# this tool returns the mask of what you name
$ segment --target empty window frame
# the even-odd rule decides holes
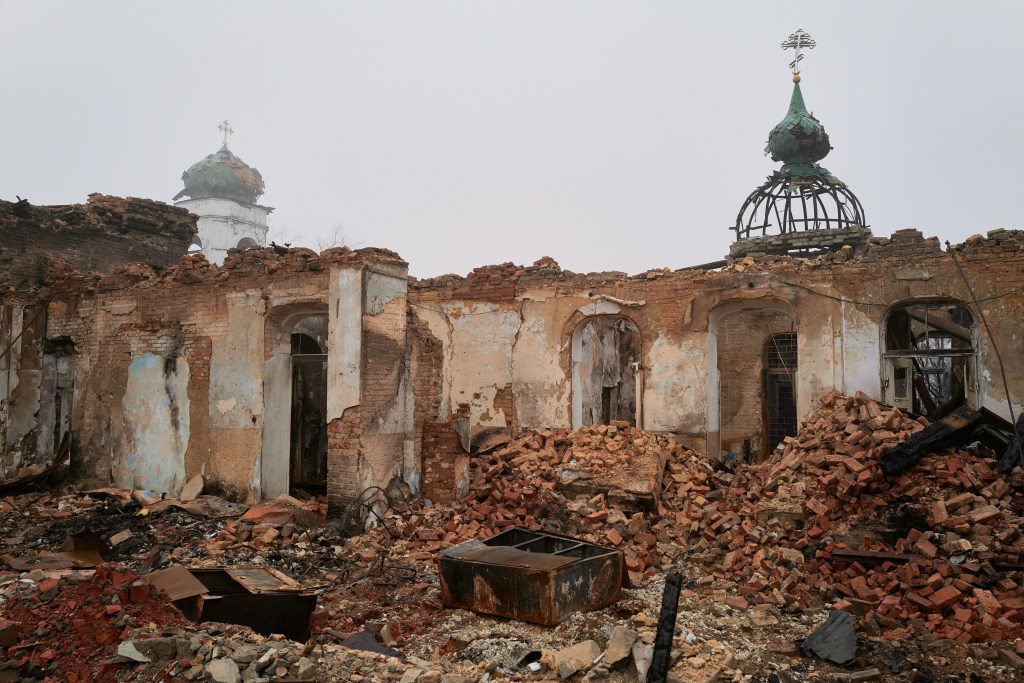
[[[934,300],[900,304],[891,311],[885,322],[885,350],[883,355],[885,400],[899,408],[936,419],[964,404],[976,404],[974,369],[976,365],[976,326],[973,316],[963,303],[951,300]]]

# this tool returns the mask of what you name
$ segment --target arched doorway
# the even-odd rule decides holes
[[[258,242],[254,239],[250,237],[243,237],[237,242],[236,248],[241,249],[248,249],[259,246]]]
[[[572,343],[573,390],[572,401],[573,427],[622,421],[635,426],[637,422],[638,398],[637,380],[641,353],[641,338],[636,324],[624,316],[602,315],[588,318],[580,322],[573,332]]]
[[[298,487],[319,492],[326,491],[327,455],[327,413],[328,341],[329,319],[326,304],[315,302],[280,305],[267,314],[265,335],[267,350],[264,372],[264,411],[260,495],[265,498],[294,492]]]
[[[202,241],[199,235],[195,235],[192,239],[187,252],[189,255],[198,254],[203,252],[203,246]]]
[[[327,358],[326,349],[328,322],[326,316],[311,316],[301,320],[291,332],[291,363],[292,369],[290,443],[290,488],[301,488],[326,492],[327,474]]]
[[[883,378],[884,400],[897,407],[936,419],[966,403],[976,405],[974,374],[976,355],[975,339],[977,335],[974,317],[964,303],[954,300],[927,300],[896,304],[886,317],[884,328]]]
[[[763,458],[787,436],[795,435],[798,411],[797,350],[798,346],[797,323],[791,307],[782,301],[765,298],[725,302],[710,313],[708,332],[708,430],[707,452],[713,457],[738,458],[747,461],[757,461]]]

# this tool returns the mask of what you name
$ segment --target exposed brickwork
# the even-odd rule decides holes
[[[505,417],[506,427],[512,435],[517,435],[521,432],[517,417],[512,386],[510,384],[497,390],[493,405],[495,409],[503,411]]]
[[[456,465],[458,457],[463,453],[458,435],[452,421],[444,422],[428,422],[423,424],[422,429],[423,454],[422,489],[423,496],[438,504],[443,504],[453,501],[455,497],[457,474]]]
[[[412,440],[405,430],[402,408],[404,384],[412,380],[406,328],[408,318],[406,296],[404,292],[389,299],[379,311],[363,310],[362,325],[360,389],[360,405],[346,410],[341,427],[332,427],[338,433],[334,437],[329,429],[328,452],[328,513],[336,516],[345,505],[358,498],[366,487],[388,484],[370,479],[369,473],[393,470],[402,459],[407,439]]]
[[[744,455],[748,452],[757,459],[762,447],[763,408],[762,359],[764,344],[774,334],[794,331],[793,321],[786,314],[769,311],[746,310],[727,316],[721,323],[717,333],[718,367],[720,375],[720,415],[722,450]]]
[[[753,252],[718,269],[653,270],[630,276],[620,272],[578,274],[563,270],[548,258],[518,270],[509,264],[477,269],[468,277],[447,276],[410,282],[410,299],[415,315],[424,307],[440,312],[450,311],[452,325],[459,326],[464,302],[489,302],[498,310],[511,309],[524,316],[526,299],[535,318],[523,321],[551,335],[547,354],[558,348],[561,377],[546,372],[544,382],[554,383],[554,389],[512,381],[515,400],[535,402],[536,391],[551,390],[567,395],[572,374],[571,334],[586,314],[579,310],[598,300],[626,302],[620,310],[638,324],[643,341],[643,363],[651,363],[654,340],[671,347],[683,346],[698,354],[705,346],[710,314],[721,304],[773,299],[792,309],[817,365],[812,364],[802,380],[806,397],[832,389],[845,371],[847,378],[857,374],[865,389],[878,393],[867,373],[852,366],[842,367],[845,324],[855,320],[859,326],[854,344],[869,344],[871,349],[857,352],[877,356],[878,333],[863,325],[880,326],[891,305],[914,298],[941,298],[970,303],[971,297],[951,258],[935,238],[926,239],[918,230],[907,230],[886,238],[873,238],[862,255],[851,247],[811,258]],[[1017,322],[1024,308],[1019,275],[1024,267],[1024,233],[998,230],[953,247],[977,296],[990,302],[985,305],[1004,358],[1010,347],[1021,353],[1021,330]],[[707,434],[707,409],[700,374],[687,376],[687,385],[669,390],[699,389],[692,393],[661,394],[658,406],[683,406],[681,419],[654,424],[655,429],[673,433],[699,446]],[[999,371],[985,335],[981,336],[982,376],[997,377]],[[461,365],[473,362],[474,349],[457,346],[447,352]],[[544,413],[553,422],[568,413],[568,401],[560,398],[560,410]],[[1024,372],[1010,368],[1010,386],[1024,386]],[[505,290],[492,297],[495,288],[511,281],[516,285],[512,301]],[[482,384],[502,386],[508,380],[495,371]],[[477,386],[452,386],[452,394],[472,395]],[[990,382],[989,396],[1001,396],[1002,390]],[[512,378],[524,376],[520,357]],[[651,389],[651,367],[646,367],[648,393]],[[1024,400],[1019,391],[1014,391],[1014,402]],[[492,357],[487,360],[490,367],[501,367]],[[756,390],[760,377],[749,378]],[[681,367],[693,370],[687,359]],[[647,420],[655,411],[645,410]]]
[[[260,452],[261,427],[258,419],[236,427],[217,427],[211,422],[221,411],[209,401],[212,349],[228,342],[228,295],[253,291],[267,299],[280,292],[327,291],[330,265],[335,263],[360,268],[372,263],[404,264],[392,251],[333,249],[319,254],[300,248],[281,255],[268,248],[234,252],[221,267],[212,266],[201,256],[184,256],[178,264],[161,272],[139,263],[120,266],[107,275],[93,274],[71,278],[48,308],[47,338],[69,338],[78,350],[84,384],[76,388],[84,398],[75,404],[71,421],[75,456],[83,461],[86,478],[94,482],[108,482],[111,451],[123,447],[124,420],[122,404],[131,360],[146,351],[163,357],[180,356],[189,364],[190,433],[185,460],[187,475],[193,475],[203,463],[227,489],[246,490]],[[360,411],[350,411],[347,445],[355,455],[335,463],[334,481],[357,482]],[[329,430],[333,450],[339,451],[339,420]],[[253,378],[262,376],[262,367],[253,367]],[[396,353],[382,360],[393,365]],[[368,353],[377,349],[372,342],[366,346]]]
[[[546,257],[527,267],[505,264],[476,269],[469,275],[410,281],[404,292],[403,260],[389,251],[336,249],[326,251],[254,249],[232,253],[220,268],[199,257],[184,256],[174,266],[134,263],[111,266],[106,274],[70,274],[67,266],[45,262],[30,275],[57,291],[25,291],[26,298],[49,296],[44,338],[73,341],[80,381],[71,420],[75,449],[95,481],[110,476],[110,453],[125,448],[124,399],[131,361],[145,352],[179,358],[189,366],[190,434],[185,461],[190,476],[202,465],[236,487],[248,486],[261,452],[263,363],[272,360],[279,340],[271,331],[274,306],[326,305],[332,265],[361,270],[365,288],[370,274],[391,278],[362,305],[359,404],[328,425],[328,488],[330,509],[334,514],[371,483],[385,485],[387,477],[409,474],[403,458],[412,442],[424,494],[438,501],[454,494],[465,459],[452,425],[451,400],[498,387],[492,408],[502,410],[514,435],[528,419],[530,427],[563,426],[570,415],[573,329],[592,311],[606,312],[616,306],[640,328],[647,395],[644,410],[656,430],[697,438],[707,432],[705,352],[712,313],[724,303],[771,300],[790,306],[817,362],[809,393],[831,388],[841,374],[836,359],[843,351],[845,323],[860,325],[859,353],[877,355],[877,330],[892,303],[922,296],[971,300],[948,254],[916,231],[902,231],[890,238],[872,240],[863,256],[846,249],[812,259],[752,253],[719,269],[654,270],[631,276],[619,272],[575,274]],[[1024,268],[1024,239],[1019,232],[995,231],[954,248],[988,315],[1005,358],[1022,353],[1019,324],[1024,308],[1020,275]],[[769,330],[748,321],[744,332],[726,318],[719,332],[723,430],[739,424],[741,434],[753,433],[756,416],[745,402],[733,411],[728,395],[760,392],[760,353]],[[452,325],[464,311],[463,303],[488,303],[497,313],[492,348],[451,347],[443,322],[419,317],[424,306],[442,314],[450,303]],[[238,402],[253,401],[243,414],[224,394],[214,401],[218,358],[242,359],[223,382],[240,387]],[[478,363],[466,382],[480,385],[452,387],[451,366]],[[488,340],[488,316],[463,319],[478,328],[462,339]],[[983,337],[981,378],[998,375]],[[0,211],[0,231],[20,226],[21,218]],[[1024,386],[1023,370],[1010,368],[1010,385]],[[772,333],[788,329],[789,319],[770,318]],[[92,210],[118,214],[100,198]],[[89,206],[70,212],[88,224]],[[244,342],[268,334],[255,351]],[[8,282],[29,276],[6,270]],[[157,213],[175,210],[150,202]],[[229,326],[229,314],[245,324]]]
[[[62,206],[36,206],[0,201],[0,274],[4,288],[27,292],[34,290],[46,277],[50,261],[60,259],[81,272],[97,271],[109,272],[119,265],[134,261],[140,261],[161,268],[173,265],[187,250],[196,229],[196,217],[182,209],[147,199],[123,198],[91,194],[86,204]]]
[[[476,268],[467,277],[463,288],[455,291],[452,297],[469,301],[478,300],[493,302],[505,302],[512,301],[516,292],[516,284],[524,269],[508,262],[503,264]]]

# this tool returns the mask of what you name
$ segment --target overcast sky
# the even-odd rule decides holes
[[[790,58],[779,43],[800,27],[819,43],[804,59],[802,88],[808,106],[825,125],[834,149],[823,163],[858,194],[875,235],[910,227],[954,241],[997,227],[1021,228],[1024,136],[1024,2],[672,2],[577,0],[512,1],[218,2],[0,1],[0,197],[49,204],[83,202],[90,192],[170,200],[181,187],[181,172],[220,146],[217,124],[226,117],[235,130],[230,149],[262,173],[268,189],[260,202],[273,207],[272,238],[284,233],[296,244],[316,245],[340,225],[350,244],[393,248],[420,278],[509,260],[526,265],[547,254],[574,271],[672,269],[719,259],[726,253],[743,199],[777,166],[762,154],[768,131],[785,115],[791,91]]]

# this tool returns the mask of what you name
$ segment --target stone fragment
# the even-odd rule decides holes
[[[424,670],[419,668],[409,668],[402,675],[399,683],[416,683],[420,677],[424,672]]]
[[[639,643],[634,644],[632,648],[633,662],[638,681],[647,681],[647,674],[653,660],[654,648],[653,644]]]
[[[241,645],[232,652],[231,657],[232,660],[239,664],[248,664],[257,660],[259,656],[259,650],[257,647],[250,645]]]
[[[143,663],[150,663],[152,659],[137,649],[134,641],[122,641],[118,646],[116,652],[118,656],[124,657],[133,661]]]
[[[305,679],[314,678],[317,670],[317,666],[312,661],[305,657],[301,657],[292,666],[291,674],[294,678],[301,679]]]
[[[212,683],[241,683],[241,676],[240,671],[234,661],[228,658],[223,658],[210,661],[206,666],[204,672],[206,680]]]
[[[634,645],[640,637],[639,633],[620,625],[615,627],[609,639],[602,662],[605,666],[610,667],[628,658]]]
[[[125,529],[109,537],[109,544],[112,546],[116,546],[131,538],[133,535],[132,531]]]
[[[17,642],[18,638],[18,625],[16,622],[0,617],[0,648],[5,648],[14,646]]]
[[[601,655],[601,649],[594,640],[588,640],[554,652],[554,667],[558,672],[561,679],[565,679],[580,671],[588,669],[592,666],[597,657]]]
[[[178,496],[181,501],[186,502],[190,502],[194,500],[202,493],[204,486],[204,480],[202,474],[200,473],[192,477],[184,486]]]

